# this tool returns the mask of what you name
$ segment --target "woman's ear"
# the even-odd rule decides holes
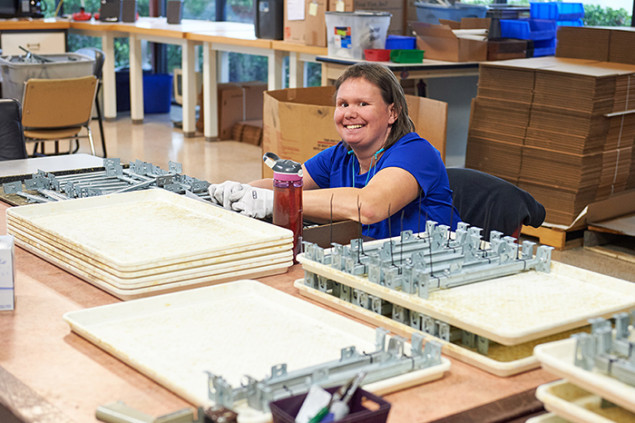
[[[388,106],[389,116],[389,118],[388,123],[392,125],[393,124],[395,123],[398,117],[398,111],[397,111],[394,103],[393,103]]]

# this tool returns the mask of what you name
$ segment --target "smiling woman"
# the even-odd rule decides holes
[[[408,114],[408,108],[402,88],[392,72],[380,64],[361,63],[348,68],[336,83],[336,108],[333,121],[343,141],[308,160],[304,165],[304,191],[303,200],[304,216],[314,220],[360,220],[364,227],[363,234],[375,238],[384,238],[397,235],[403,229],[420,230],[421,222],[430,219],[454,228],[460,219],[453,205],[446,171],[438,151],[427,141],[418,136]]]
[[[418,135],[410,118],[404,92],[394,74],[387,67],[374,63],[359,63],[348,68],[336,82],[336,106],[334,114],[334,124],[342,140],[336,145],[319,153],[304,163],[302,170],[303,191],[302,202],[304,217],[315,222],[350,220],[359,221],[363,224],[363,234],[376,239],[399,235],[402,230],[421,231],[428,219],[455,229],[460,218],[452,203],[452,196],[445,167],[439,153],[429,142]],[[240,196],[231,192],[243,192],[261,199],[272,198],[264,189],[272,190],[272,179],[253,181],[250,186],[241,188],[231,181],[210,186],[210,194],[225,207],[232,208],[231,202],[240,201]],[[253,216],[259,215],[261,210],[241,210],[241,212]]]

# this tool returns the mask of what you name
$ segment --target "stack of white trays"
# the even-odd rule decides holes
[[[625,383],[614,377],[594,370],[590,371],[575,365],[576,342],[575,338],[571,338],[536,346],[534,353],[544,369],[564,379],[539,386],[536,392],[536,397],[543,402],[545,407],[550,413],[534,418],[533,423],[555,421],[565,421],[585,423],[635,422],[635,386]],[[631,329],[629,339],[631,343],[635,342],[635,330]]]
[[[161,189],[146,190],[71,200],[14,207],[7,210],[7,232],[15,236],[16,244],[121,299],[125,300],[245,278],[253,278],[283,273],[293,264],[293,235],[291,231],[226,210],[206,202],[186,197]]]

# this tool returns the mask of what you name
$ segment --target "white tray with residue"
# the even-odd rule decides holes
[[[234,282],[71,312],[64,315],[72,330],[195,405],[208,406],[212,404],[207,395],[207,371],[223,376],[232,386],[237,387],[245,374],[260,379],[271,375],[271,366],[286,363],[288,372],[339,358],[341,348],[354,346],[361,352],[375,351],[375,330],[367,326],[255,281],[243,280]],[[382,394],[441,378],[449,368],[449,361],[442,357],[442,364],[365,386],[369,390]],[[242,422],[263,422],[271,419],[269,415],[250,408],[244,403],[236,403],[235,407]]]
[[[540,363],[531,354],[531,345],[524,349],[530,350],[527,356],[502,361],[441,339],[414,329],[409,326],[382,315],[355,305],[313,288],[306,286],[303,279],[295,281],[294,286],[299,290],[300,294],[320,303],[328,306],[374,325],[384,327],[395,333],[408,338],[415,332],[419,332],[426,340],[433,340],[442,345],[444,354],[501,377],[507,377],[540,367]]]
[[[598,423],[627,422],[635,422],[635,414],[618,406],[603,406],[601,397],[593,394],[567,381],[562,380],[539,386],[536,391],[536,397],[544,403],[545,408],[560,417],[565,419],[570,422],[579,423]]]
[[[297,257],[304,269],[379,297],[390,302],[432,317],[464,330],[474,333],[504,345],[516,345],[588,325],[587,319],[594,317],[609,317],[618,312],[627,311],[635,307],[635,284],[630,282],[552,261],[550,273],[530,271],[457,287],[432,291],[427,299],[397,291],[371,282],[366,278],[355,276],[308,259],[302,254]]]
[[[124,289],[118,288],[83,269],[57,259],[41,249],[30,246],[16,237],[16,244],[45,260],[50,262],[99,288],[124,301],[189,289],[243,279],[248,277],[257,278],[285,273],[289,267],[293,265],[293,261],[277,261],[258,266],[252,265],[225,273],[192,278],[177,282],[150,285],[140,288]]]
[[[574,364],[575,349],[576,341],[572,338],[540,345],[535,348],[534,354],[544,369],[558,376],[566,379],[573,384],[580,386],[594,394],[610,401],[635,414],[635,387],[627,384],[611,376],[595,371],[588,371]],[[630,341],[635,343],[635,335],[631,333]]]
[[[272,249],[270,253],[260,256],[256,255],[251,257],[247,256],[243,259],[200,266],[190,262],[173,271],[160,273],[154,273],[144,276],[138,276],[126,275],[122,277],[111,273],[101,267],[93,265],[45,241],[36,238],[13,226],[11,232],[14,236],[17,244],[26,249],[39,251],[46,253],[47,257],[60,263],[62,262],[82,270],[100,280],[111,285],[116,288],[125,290],[142,288],[170,283],[181,282],[224,274],[235,271],[239,271],[266,266],[285,263],[289,266],[293,258],[290,244],[287,248]]]
[[[166,265],[158,262],[151,268],[132,271],[121,271],[95,259],[82,250],[76,250],[71,246],[48,236],[29,225],[24,224],[9,216],[7,220],[8,232],[37,244],[37,248],[50,248],[49,251],[59,252],[65,256],[69,256],[95,268],[121,279],[128,279],[162,275],[179,271],[207,266],[217,266],[221,267],[231,265],[240,260],[256,258],[286,252],[292,255],[292,240],[268,243],[262,248],[215,256],[202,259],[187,261]]]
[[[33,228],[33,232],[40,232],[77,251],[81,251],[95,260],[122,271],[134,271],[154,268],[157,263],[167,265],[259,249],[277,242],[289,242],[293,236],[291,231],[269,224],[193,199],[164,190],[153,189],[132,192],[17,207],[7,209],[7,217]]]

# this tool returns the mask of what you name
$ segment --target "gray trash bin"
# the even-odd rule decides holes
[[[64,54],[45,54],[37,56],[50,60],[49,62],[44,62],[33,57],[26,57],[29,55],[9,56],[0,56],[0,70],[2,77],[2,97],[7,98],[14,98],[22,103],[25,83],[28,79],[34,78],[49,79],[58,79],[79,77],[93,75],[94,58],[74,53],[66,53]]]

